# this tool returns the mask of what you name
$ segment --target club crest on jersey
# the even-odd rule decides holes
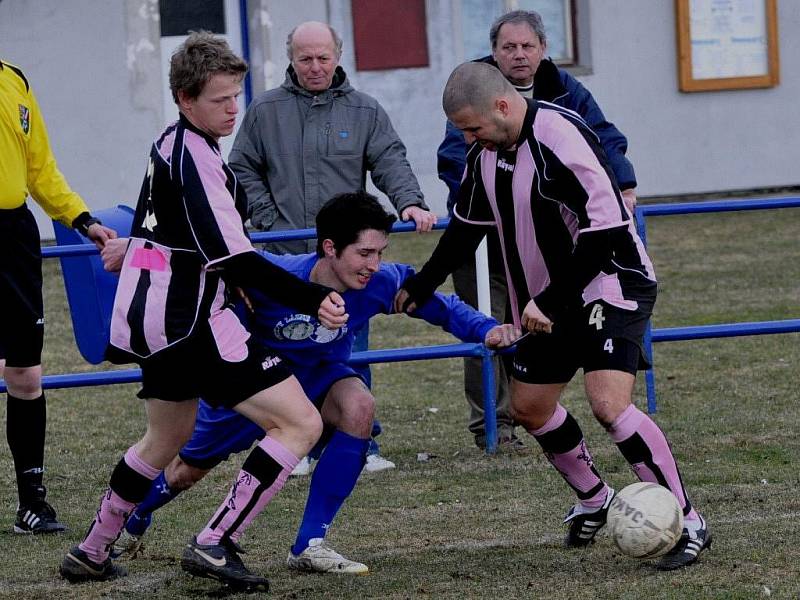
[[[343,337],[347,331],[346,325],[337,330],[332,330],[327,328],[309,315],[301,314],[293,314],[282,319],[276,323],[273,331],[276,339],[282,341],[297,341],[310,340],[319,344],[329,343]]]
[[[20,104],[18,106],[19,110],[19,114],[20,124],[24,133],[27,134],[29,133],[30,125],[30,112],[27,106]]]

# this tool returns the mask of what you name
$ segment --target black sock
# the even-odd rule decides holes
[[[44,393],[34,400],[24,400],[15,397],[8,393],[6,430],[8,443],[14,461],[19,500],[20,505],[26,505],[35,501],[44,499],[45,491],[43,484],[45,434],[46,424],[46,403]]]

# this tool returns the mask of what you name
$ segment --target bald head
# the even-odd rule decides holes
[[[288,34],[286,45],[287,55],[291,62],[293,60],[296,46],[330,47],[336,55],[337,61],[340,58],[342,49],[342,41],[336,32],[332,27],[325,23],[314,21],[310,21],[299,24]]]
[[[467,62],[458,66],[451,74],[444,89],[442,102],[444,111],[449,117],[465,108],[471,108],[479,113],[484,113],[491,109],[497,98],[516,94],[516,91],[499,70],[494,66],[484,63]]]

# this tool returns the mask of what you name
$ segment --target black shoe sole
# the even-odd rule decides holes
[[[82,583],[94,581],[108,581],[126,576],[128,572],[123,568],[116,565],[112,572],[105,572],[101,575],[97,575],[81,568],[81,563],[69,557],[64,558],[65,564],[69,559],[70,563],[70,567],[66,569],[63,563],[59,568],[59,575],[70,583]]]
[[[265,580],[261,582],[249,582],[214,571],[203,565],[192,562],[185,561],[181,561],[181,569],[193,576],[212,579],[219,581],[232,589],[242,592],[256,592],[260,591],[265,593],[269,591],[269,582]]]
[[[13,533],[19,535],[44,535],[60,533],[67,531],[67,527],[63,526],[59,528],[51,529],[37,529],[33,530],[29,529],[24,529],[14,524]]]

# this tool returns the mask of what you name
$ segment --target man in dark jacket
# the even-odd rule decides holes
[[[599,138],[628,209],[632,211],[636,203],[634,168],[626,157],[627,141],[624,135],[606,118],[589,91],[572,76],[545,57],[547,45],[543,22],[538,12],[518,10],[498,17],[490,29],[491,55],[478,60],[496,66],[511,84],[525,97],[555,103],[578,113]],[[451,214],[459,191],[466,160],[466,144],[462,133],[448,120],[445,138],[438,150],[438,173],[449,189],[448,210]],[[485,448],[485,431],[480,359],[464,358],[465,396],[470,407],[469,430],[474,434],[476,446]],[[488,235],[491,314],[500,322],[508,322],[508,296],[500,248],[496,233]],[[498,439],[502,447],[519,448],[523,445],[514,435],[514,424],[509,412],[508,377],[502,360],[496,359]],[[476,278],[474,260],[452,273],[456,293],[467,303],[477,307]]]

